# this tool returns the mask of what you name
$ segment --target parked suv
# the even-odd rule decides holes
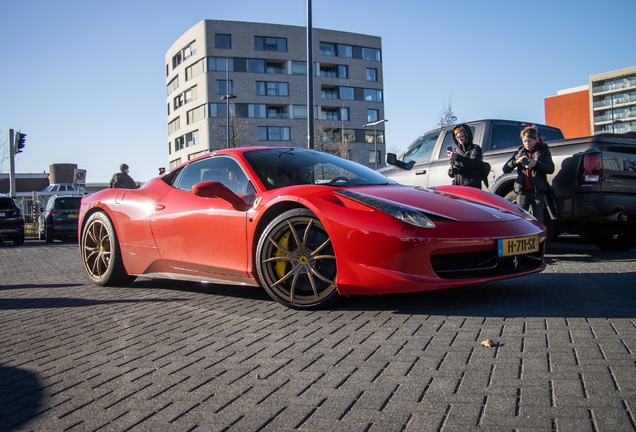
[[[15,245],[21,245],[24,243],[25,235],[25,223],[24,216],[20,208],[12,198],[4,195],[0,195],[0,244],[6,239],[11,239]]]
[[[62,196],[54,195],[49,198],[46,208],[40,216],[38,226],[39,239],[50,243],[57,239],[76,237],[78,229],[78,214],[82,196]]]

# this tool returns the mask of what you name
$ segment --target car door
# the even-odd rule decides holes
[[[229,166],[240,168],[234,159],[224,156],[217,156],[200,160],[185,167],[174,182],[174,186],[156,203],[151,219],[151,228],[162,259],[169,265],[175,268],[219,274],[246,277],[247,255],[246,223],[247,219],[246,212],[234,209],[231,204],[220,198],[206,198],[194,195],[192,186],[201,181],[213,180],[226,183]]]
[[[410,146],[406,150],[401,157],[402,161],[407,164],[413,162],[414,164],[411,170],[406,171],[402,170],[396,170],[390,174],[390,178],[401,184],[407,185],[427,187],[430,164],[434,149],[438,139],[440,132],[437,131],[421,137]]]

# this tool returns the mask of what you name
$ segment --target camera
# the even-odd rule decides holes
[[[453,147],[452,146],[448,146],[447,149],[448,152],[452,152],[453,151]]]
[[[524,165],[524,166],[529,164],[530,160],[529,158],[525,157],[522,160],[522,165]]]

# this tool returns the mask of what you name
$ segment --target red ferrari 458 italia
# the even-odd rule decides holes
[[[528,213],[500,197],[474,188],[449,186],[426,189],[403,186],[362,165],[327,153],[295,148],[248,147],[216,151],[187,162],[133,190],[108,189],[83,197],[80,210],[79,231],[81,259],[90,278],[98,285],[120,285],[130,283],[139,276],[262,286],[273,299],[291,308],[308,309],[328,306],[344,295],[372,295],[423,291],[477,284],[536,273],[544,270],[545,228]]]

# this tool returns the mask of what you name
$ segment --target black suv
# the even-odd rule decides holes
[[[7,196],[0,196],[0,243],[4,242],[5,239],[11,239],[15,245],[23,245],[25,238],[25,223],[24,216],[20,208],[12,198]]]
[[[39,218],[38,227],[39,239],[44,240],[48,243],[53,242],[56,238],[60,239],[65,238],[76,237],[78,229],[78,215],[82,196],[60,196],[54,195],[49,198],[46,208]]]

